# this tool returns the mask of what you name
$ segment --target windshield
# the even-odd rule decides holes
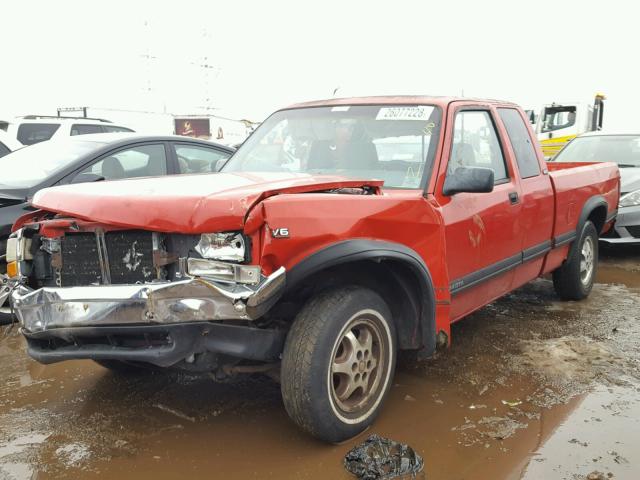
[[[423,187],[422,179],[431,169],[440,127],[440,111],[438,107],[424,105],[420,106],[341,106],[308,108],[279,111],[267,119],[247,140],[223,168],[223,172],[271,172],[278,171],[317,174],[330,174],[361,179],[383,179],[385,187],[415,189]]]
[[[82,141],[49,141],[22,148],[3,157],[0,161],[3,173],[0,177],[0,187],[25,188],[30,188],[37,185],[47,178],[59,172],[72,163],[82,155],[100,147],[102,143]]]
[[[570,142],[554,159],[554,161],[563,162],[615,162],[621,167],[640,167],[640,135],[600,135],[598,136],[591,136],[579,137]]]

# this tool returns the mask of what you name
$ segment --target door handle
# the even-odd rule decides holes
[[[518,193],[516,192],[511,192],[508,194],[511,204],[517,204],[519,200]]]

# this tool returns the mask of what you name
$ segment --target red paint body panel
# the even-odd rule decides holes
[[[261,199],[283,193],[299,193],[350,187],[371,186],[377,189],[383,181],[370,180],[360,181],[331,176],[316,176],[288,173],[263,173],[257,174],[235,173],[231,174],[169,176],[107,182],[97,182],[56,187],[42,190],[35,195],[32,204],[36,207],[74,217],[127,228],[140,228],[162,232],[199,233],[243,229],[246,213]]]
[[[196,233],[242,230],[252,238],[252,257],[267,275],[282,265],[289,270],[310,255],[337,242],[354,239],[376,239],[402,244],[417,252],[429,269],[435,288],[437,329],[449,334],[449,324],[561,264],[569,251],[569,245],[551,248],[555,237],[576,229],[580,213],[587,200],[597,195],[606,198],[609,215],[616,211],[619,193],[619,172],[614,164],[546,164],[530,126],[529,133],[537,151],[541,175],[522,180],[507,133],[495,108],[517,108],[524,120],[523,111],[511,103],[491,101],[429,97],[372,97],[356,99],[341,99],[296,105],[290,108],[336,105],[374,104],[433,104],[443,108],[442,127],[432,172],[425,191],[380,189],[381,182],[374,180],[355,181],[337,177],[317,177],[299,174],[219,174],[170,177],[76,185],[44,190],[36,195],[34,203],[37,207],[87,221],[78,223],[80,228],[89,228],[96,222],[108,228],[138,228],[163,232]],[[453,137],[453,124],[456,113],[462,108],[482,109],[490,113],[498,134],[510,178],[489,193],[462,193],[446,197],[442,193]],[[524,251],[547,243],[551,250],[487,278],[476,285],[465,285],[474,274],[490,270],[507,259],[522,256]],[[356,195],[319,192],[342,187],[355,187],[372,185],[375,195]],[[289,238],[273,238],[270,231],[277,228],[289,228]],[[57,226],[44,220],[42,232],[57,232]],[[514,191],[520,200],[514,204],[508,197]]]

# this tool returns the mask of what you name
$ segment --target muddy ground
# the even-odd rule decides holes
[[[592,473],[592,478],[639,479],[640,471],[640,248],[604,253],[592,296],[584,302],[560,302],[554,295],[550,280],[539,280],[489,306],[453,326],[453,347],[421,365],[402,365],[382,415],[367,434],[341,445],[325,445],[306,436],[289,423],[279,396],[279,387],[269,378],[257,377],[224,384],[214,383],[210,378],[171,374],[152,374],[130,377],[118,376],[86,360],[47,366],[37,364],[25,355],[23,341],[15,330],[0,332],[0,479],[87,479],[95,477],[125,479],[344,479],[353,478],[342,468],[343,455],[372,432],[410,444],[425,458],[424,479],[583,479]]]

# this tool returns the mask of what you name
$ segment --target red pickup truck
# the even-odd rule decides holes
[[[520,107],[501,101],[422,97],[376,97],[331,100],[295,105],[272,114],[217,173],[63,186],[40,191],[32,201],[40,209],[19,219],[8,244],[7,261],[13,284],[12,303],[32,357],[45,364],[70,359],[92,359],[109,368],[173,367],[219,375],[274,370],[279,373],[284,404],[293,421],[316,437],[334,442],[353,436],[372,424],[391,385],[398,350],[415,350],[424,358],[450,342],[450,324],[541,275],[550,274],[559,297],[578,300],[590,294],[597,265],[598,235],[614,221],[619,194],[619,173],[615,164],[547,164]]]

